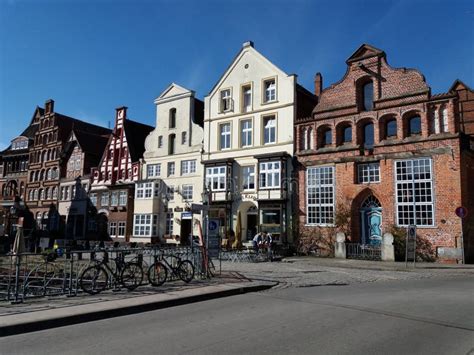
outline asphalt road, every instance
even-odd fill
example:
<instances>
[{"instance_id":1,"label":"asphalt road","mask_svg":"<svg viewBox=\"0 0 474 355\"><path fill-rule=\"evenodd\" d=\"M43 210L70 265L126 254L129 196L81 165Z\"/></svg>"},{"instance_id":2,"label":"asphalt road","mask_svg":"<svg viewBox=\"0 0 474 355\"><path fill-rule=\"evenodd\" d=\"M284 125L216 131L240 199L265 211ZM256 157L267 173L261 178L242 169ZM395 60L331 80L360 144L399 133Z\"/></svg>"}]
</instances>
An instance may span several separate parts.
<instances>
[{"instance_id":1,"label":"asphalt road","mask_svg":"<svg viewBox=\"0 0 474 355\"><path fill-rule=\"evenodd\" d=\"M0 338L0 354L7 354L247 354L450 354L474 354L474 276L457 276L456 277L415 280L402 280L334 286L278 288L274 290L220 299L122 317L8 337Z\"/></svg>"}]
</instances>

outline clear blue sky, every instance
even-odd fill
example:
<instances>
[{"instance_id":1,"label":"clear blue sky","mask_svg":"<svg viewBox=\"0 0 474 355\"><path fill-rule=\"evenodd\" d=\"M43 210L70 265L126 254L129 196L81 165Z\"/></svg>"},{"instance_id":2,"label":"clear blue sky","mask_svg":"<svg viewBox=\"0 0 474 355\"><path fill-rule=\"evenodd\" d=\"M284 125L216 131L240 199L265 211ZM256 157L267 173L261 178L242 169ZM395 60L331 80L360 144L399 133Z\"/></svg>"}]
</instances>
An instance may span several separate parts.
<instances>
[{"instance_id":1,"label":"clear blue sky","mask_svg":"<svg viewBox=\"0 0 474 355\"><path fill-rule=\"evenodd\" d=\"M386 51L389 63L393 66L413 67L422 71L434 93L446 91L457 77L472 87L474 83L474 1L323 1L219 1L160 1L0 0L0 149L4 147L27 126L36 105L43 105L46 99L54 98L57 112L105 126L114 119L114 108L123 105L129 106L129 117L153 125L155 121L153 101L171 81L195 90L200 99L207 94L246 40L253 40L256 48L287 73L296 73L301 84L312 90L314 73L322 72L325 86L340 79L346 70L345 59L363 43L369 43Z\"/></svg>"}]
</instances>

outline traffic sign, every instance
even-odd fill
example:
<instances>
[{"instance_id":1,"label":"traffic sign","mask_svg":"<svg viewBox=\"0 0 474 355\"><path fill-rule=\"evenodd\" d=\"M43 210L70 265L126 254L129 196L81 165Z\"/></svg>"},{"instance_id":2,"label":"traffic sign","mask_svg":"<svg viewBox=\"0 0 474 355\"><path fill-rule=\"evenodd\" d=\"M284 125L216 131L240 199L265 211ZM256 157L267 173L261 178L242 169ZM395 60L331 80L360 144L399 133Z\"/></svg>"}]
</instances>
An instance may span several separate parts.
<instances>
[{"instance_id":1,"label":"traffic sign","mask_svg":"<svg viewBox=\"0 0 474 355\"><path fill-rule=\"evenodd\" d=\"M464 207L461 206L456 208L455 212L458 217L462 219L466 217L468 213L468 210Z\"/></svg>"}]
</instances>

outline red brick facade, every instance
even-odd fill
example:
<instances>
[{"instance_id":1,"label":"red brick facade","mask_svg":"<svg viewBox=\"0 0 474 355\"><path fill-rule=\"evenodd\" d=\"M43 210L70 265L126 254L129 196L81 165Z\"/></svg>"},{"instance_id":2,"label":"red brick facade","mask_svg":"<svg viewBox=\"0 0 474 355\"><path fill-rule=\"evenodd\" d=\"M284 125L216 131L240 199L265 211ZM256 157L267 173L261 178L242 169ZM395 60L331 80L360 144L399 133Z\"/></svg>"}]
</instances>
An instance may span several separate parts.
<instances>
[{"instance_id":1,"label":"red brick facade","mask_svg":"<svg viewBox=\"0 0 474 355\"><path fill-rule=\"evenodd\" d=\"M311 117L299 117L296 123L296 133L295 148L299 163L298 176L299 181L298 216L300 230L310 234L321 223L308 217L306 178L310 167L329 166L334 168L334 216L345 206L350 209L351 222L348 240L355 242L365 241L361 206L368 196L374 196L380 202L381 216L381 234L387 232L394 226L403 226L403 208L425 209L419 206L401 206L413 193L420 204L432 199L430 214L419 214L425 217L429 215L418 227L418 234L426 238L434 247L440 260L454 260L460 247L461 221L454 213L455 208L462 205L473 208L469 181L473 176L473 154L469 144L470 138L463 133L466 128L471 126L473 98L472 91L461 82L456 82L448 93L433 96L422 74L416 70L390 67L387 63L385 52L364 44L347 61L347 71L343 79L322 91ZM418 164L418 158L426 158L421 162L432 165L428 184L413 181L412 190L402 191L406 185L396 181L396 163L400 167L403 161L412 160L406 164ZM358 169L365 169L364 163L379 164L379 182L360 183ZM468 220L464 221L465 246L469 245ZM333 223L323 223L322 229L334 235ZM419 191L420 186L432 186L431 192ZM397 179L403 179L400 168ZM462 111L464 115L463 126L460 120ZM474 132L466 129L467 135Z\"/></svg>"}]
</instances>

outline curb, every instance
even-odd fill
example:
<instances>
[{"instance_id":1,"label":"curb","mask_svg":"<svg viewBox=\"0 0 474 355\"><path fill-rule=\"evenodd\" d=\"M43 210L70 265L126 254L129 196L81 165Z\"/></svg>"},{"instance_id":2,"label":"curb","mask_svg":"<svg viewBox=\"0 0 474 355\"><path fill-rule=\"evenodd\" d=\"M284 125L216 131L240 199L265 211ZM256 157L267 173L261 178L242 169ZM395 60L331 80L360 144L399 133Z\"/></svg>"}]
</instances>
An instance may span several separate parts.
<instances>
[{"instance_id":1,"label":"curb","mask_svg":"<svg viewBox=\"0 0 474 355\"><path fill-rule=\"evenodd\" d=\"M226 290L175 298L176 299L163 300L113 309L107 309L60 317L52 317L48 319L43 319L24 322L10 325L0 326L0 338L13 335L21 334L71 325L111 318L140 313L194 303L248 293L267 290L277 285L273 283L271 284L263 284L248 286L241 286Z\"/></svg>"}]
</instances>

